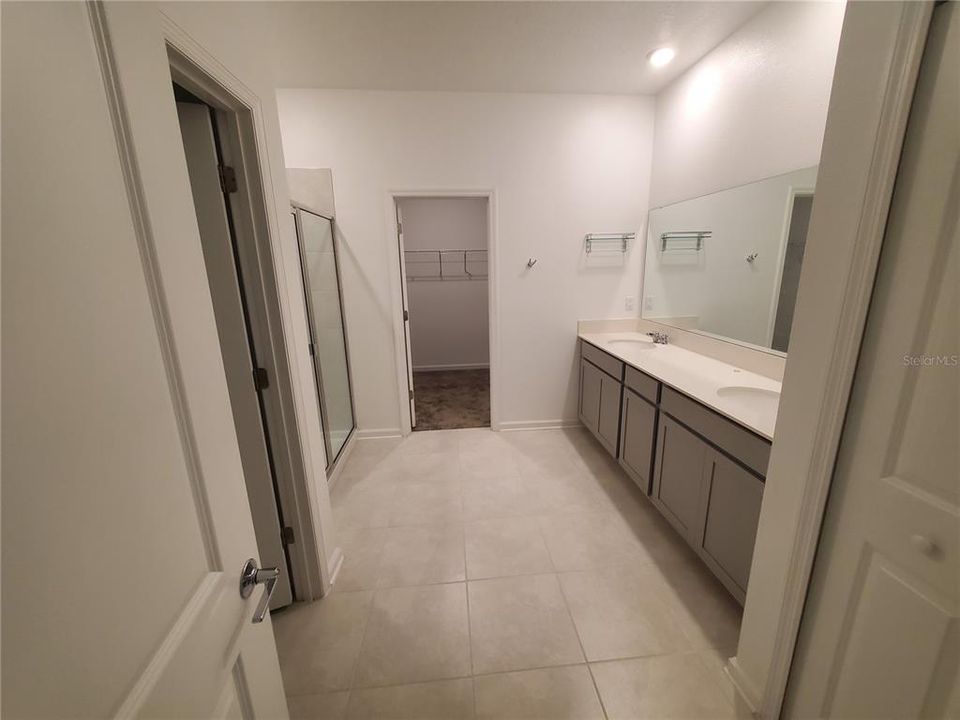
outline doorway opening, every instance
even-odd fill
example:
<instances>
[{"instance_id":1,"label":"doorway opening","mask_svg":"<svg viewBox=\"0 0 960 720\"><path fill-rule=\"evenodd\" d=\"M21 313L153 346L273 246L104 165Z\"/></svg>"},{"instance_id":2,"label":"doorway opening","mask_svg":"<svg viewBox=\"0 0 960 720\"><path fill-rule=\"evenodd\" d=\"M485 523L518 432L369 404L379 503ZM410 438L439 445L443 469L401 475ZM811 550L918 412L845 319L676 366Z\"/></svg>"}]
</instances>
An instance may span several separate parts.
<instances>
[{"instance_id":1,"label":"doorway opening","mask_svg":"<svg viewBox=\"0 0 960 720\"><path fill-rule=\"evenodd\" d=\"M792 194L787 231L780 264L779 287L777 294L771 344L771 349L786 353L793 319L805 246L813 204L814 195L812 191L796 191Z\"/></svg>"},{"instance_id":2,"label":"doorway opening","mask_svg":"<svg viewBox=\"0 0 960 720\"><path fill-rule=\"evenodd\" d=\"M485 196L419 196L395 198L396 205L410 417L412 431L491 427L490 326L489 198Z\"/></svg>"},{"instance_id":3,"label":"doorway opening","mask_svg":"<svg viewBox=\"0 0 960 720\"><path fill-rule=\"evenodd\" d=\"M280 575L271 600L272 610L293 602L295 590L286 538L283 506L279 493L277 460L271 437L283 431L271 419L265 395L271 374L261 359L264 353L257 340L255 299L250 291L252 268L246 266L241 249L232 197L240 188L235 168L225 158L230 155L227 112L211 105L174 81L173 86L180 129L198 226L240 454L261 560L265 565L278 568Z\"/></svg>"},{"instance_id":4,"label":"doorway opening","mask_svg":"<svg viewBox=\"0 0 960 720\"><path fill-rule=\"evenodd\" d=\"M289 343L284 331L282 268L276 265L276 251L259 154L255 112L248 98L232 89L175 47L168 44L167 51L174 100L179 122L189 182L199 231L204 267L199 268L208 283L239 450L245 488L249 502L261 566L278 568L279 578L269 603L272 610L303 600L320 598L329 582L312 516L309 471L302 446Z\"/></svg>"}]
</instances>

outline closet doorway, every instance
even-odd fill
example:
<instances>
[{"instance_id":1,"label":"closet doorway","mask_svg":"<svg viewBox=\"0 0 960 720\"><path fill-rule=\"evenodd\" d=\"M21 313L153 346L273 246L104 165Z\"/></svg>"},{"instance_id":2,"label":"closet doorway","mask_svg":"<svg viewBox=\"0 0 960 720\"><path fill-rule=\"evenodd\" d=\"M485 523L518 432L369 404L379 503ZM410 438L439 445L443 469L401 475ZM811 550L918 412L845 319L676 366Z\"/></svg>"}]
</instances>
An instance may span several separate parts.
<instances>
[{"instance_id":1,"label":"closet doorway","mask_svg":"<svg viewBox=\"0 0 960 720\"><path fill-rule=\"evenodd\" d=\"M403 303L403 317L411 427L412 431L491 427L490 356L490 199L485 196L396 197L397 228Z\"/></svg>"}]
</instances>

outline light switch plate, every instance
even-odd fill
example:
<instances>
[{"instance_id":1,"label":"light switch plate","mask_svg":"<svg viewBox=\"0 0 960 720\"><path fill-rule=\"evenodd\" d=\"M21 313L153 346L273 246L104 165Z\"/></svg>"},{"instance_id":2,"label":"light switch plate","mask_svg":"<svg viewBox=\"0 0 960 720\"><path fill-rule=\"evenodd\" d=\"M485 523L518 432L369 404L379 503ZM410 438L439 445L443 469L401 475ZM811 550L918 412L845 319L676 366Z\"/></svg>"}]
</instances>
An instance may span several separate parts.
<instances>
[{"instance_id":1,"label":"light switch plate","mask_svg":"<svg viewBox=\"0 0 960 720\"><path fill-rule=\"evenodd\" d=\"M635 300L634 296L626 296L624 306L626 311L630 311L634 310L635 304Z\"/></svg>"}]
</instances>

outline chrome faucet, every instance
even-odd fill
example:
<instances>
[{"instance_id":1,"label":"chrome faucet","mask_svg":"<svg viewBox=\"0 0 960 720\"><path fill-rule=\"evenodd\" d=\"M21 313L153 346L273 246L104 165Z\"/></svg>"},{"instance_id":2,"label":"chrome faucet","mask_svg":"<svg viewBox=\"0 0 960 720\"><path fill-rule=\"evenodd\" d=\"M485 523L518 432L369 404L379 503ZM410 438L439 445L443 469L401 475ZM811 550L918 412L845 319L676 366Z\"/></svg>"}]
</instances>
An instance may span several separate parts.
<instances>
[{"instance_id":1,"label":"chrome faucet","mask_svg":"<svg viewBox=\"0 0 960 720\"><path fill-rule=\"evenodd\" d=\"M654 344L661 344L665 345L668 344L669 338L668 334L664 332L654 331L645 333L653 339Z\"/></svg>"}]
</instances>

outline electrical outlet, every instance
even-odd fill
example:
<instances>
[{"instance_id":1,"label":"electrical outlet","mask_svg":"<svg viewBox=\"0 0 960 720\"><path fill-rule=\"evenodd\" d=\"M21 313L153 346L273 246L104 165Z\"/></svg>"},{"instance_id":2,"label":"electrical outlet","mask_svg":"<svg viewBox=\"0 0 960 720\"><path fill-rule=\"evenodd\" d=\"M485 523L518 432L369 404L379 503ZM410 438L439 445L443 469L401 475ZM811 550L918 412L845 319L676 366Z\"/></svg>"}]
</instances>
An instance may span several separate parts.
<instances>
[{"instance_id":1,"label":"electrical outlet","mask_svg":"<svg viewBox=\"0 0 960 720\"><path fill-rule=\"evenodd\" d=\"M624 306L626 311L633 311L635 307L635 300L634 296L626 296Z\"/></svg>"}]
</instances>

